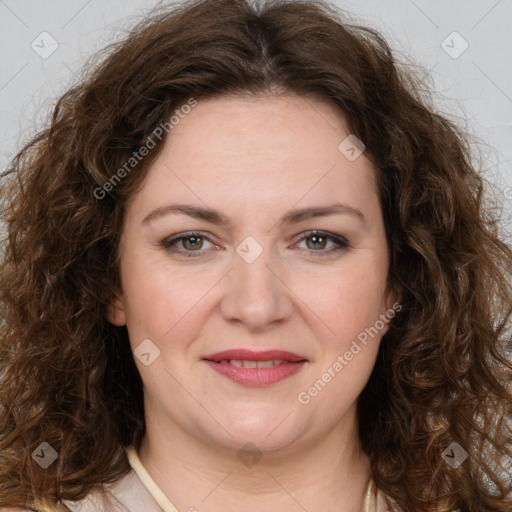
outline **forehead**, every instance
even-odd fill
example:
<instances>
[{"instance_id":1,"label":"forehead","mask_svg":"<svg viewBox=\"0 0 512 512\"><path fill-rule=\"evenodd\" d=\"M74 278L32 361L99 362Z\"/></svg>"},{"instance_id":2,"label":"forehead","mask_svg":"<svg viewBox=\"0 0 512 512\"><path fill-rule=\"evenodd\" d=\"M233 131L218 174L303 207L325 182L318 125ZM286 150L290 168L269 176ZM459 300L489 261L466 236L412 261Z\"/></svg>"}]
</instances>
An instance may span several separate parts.
<instances>
[{"instance_id":1,"label":"forehead","mask_svg":"<svg viewBox=\"0 0 512 512\"><path fill-rule=\"evenodd\" d=\"M224 159L232 157L241 158L247 163L254 159L271 159L276 165L284 161L297 160L315 161L328 159L338 152L339 137L350 134L344 117L329 104L308 98L294 95L276 97L239 97L225 96L203 100L174 127L167 140L164 149L174 152L176 157L180 157L182 152L189 152L188 157L197 160L217 155Z\"/></svg>"},{"instance_id":2,"label":"forehead","mask_svg":"<svg viewBox=\"0 0 512 512\"><path fill-rule=\"evenodd\" d=\"M300 96L288 95L277 97L219 97L202 100L172 128L157 159L152 163L141 192L155 203L186 198L202 202L216 208L227 208L238 201L244 202L253 209L272 207L289 208L300 201L300 206L316 205L336 201L355 201L360 205L376 197L375 170L364 154L351 162L338 148L350 133L346 121L340 112L327 103Z\"/></svg>"}]
</instances>

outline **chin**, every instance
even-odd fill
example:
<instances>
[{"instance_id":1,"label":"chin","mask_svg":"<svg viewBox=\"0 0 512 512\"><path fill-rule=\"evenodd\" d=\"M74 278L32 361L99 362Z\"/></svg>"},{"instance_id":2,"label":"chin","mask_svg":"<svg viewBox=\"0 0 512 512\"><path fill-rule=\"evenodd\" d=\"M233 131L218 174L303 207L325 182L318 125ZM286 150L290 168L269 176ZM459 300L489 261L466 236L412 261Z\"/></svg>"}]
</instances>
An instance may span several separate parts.
<instances>
[{"instance_id":1,"label":"chin","mask_svg":"<svg viewBox=\"0 0 512 512\"><path fill-rule=\"evenodd\" d=\"M251 443L262 451L277 450L287 446L300 436L300 429L294 423L293 407L273 406L270 411L268 406L259 406L244 403L245 407L232 409L224 414L214 415L226 430L219 427L216 431L214 437L221 435L219 442L230 449L238 450L247 443Z\"/></svg>"}]
</instances>

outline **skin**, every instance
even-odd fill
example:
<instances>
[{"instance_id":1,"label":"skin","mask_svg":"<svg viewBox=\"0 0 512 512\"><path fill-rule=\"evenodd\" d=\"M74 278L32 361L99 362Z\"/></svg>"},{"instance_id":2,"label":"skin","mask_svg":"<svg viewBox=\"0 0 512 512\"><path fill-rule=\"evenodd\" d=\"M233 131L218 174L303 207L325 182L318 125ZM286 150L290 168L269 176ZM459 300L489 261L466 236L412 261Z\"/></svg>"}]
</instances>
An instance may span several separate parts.
<instances>
[{"instance_id":1,"label":"skin","mask_svg":"<svg viewBox=\"0 0 512 512\"><path fill-rule=\"evenodd\" d=\"M127 325L132 349L148 338L161 352L148 367L135 357L145 388L146 433L138 455L151 476L180 511L199 512L283 510L289 512L360 512L370 476L369 459L361 448L357 433L356 401L370 376L385 327L305 406L296 399L300 392L308 390L364 330L372 326L398 299L387 286L389 255L375 181L375 169L364 153L351 162L337 148L350 132L342 115L328 104L292 95L278 97L220 97L201 101L171 132L140 189L128 204L120 246L121 290L112 300L107 317L115 326ZM298 374L267 387L245 387L213 371L202 359L205 355L232 348L289 350L309 360ZM217 209L229 219L230 225L213 223L170 212L144 224L143 219L155 209L176 202ZM332 205L335 201L359 210L366 220L346 213L307 219L296 224L282 225L277 221L292 209ZM197 257L182 256L161 245L166 239L194 230L211 239L177 241L173 248L203 254ZM248 235L254 238L264 251L251 264L243 260L235 250ZM251 469L239 460L237 451L249 441L264 455ZM337 252L328 252L338 245L330 239L316 239L304 232L317 229L347 238L349 246Z\"/></svg>"}]
</instances>

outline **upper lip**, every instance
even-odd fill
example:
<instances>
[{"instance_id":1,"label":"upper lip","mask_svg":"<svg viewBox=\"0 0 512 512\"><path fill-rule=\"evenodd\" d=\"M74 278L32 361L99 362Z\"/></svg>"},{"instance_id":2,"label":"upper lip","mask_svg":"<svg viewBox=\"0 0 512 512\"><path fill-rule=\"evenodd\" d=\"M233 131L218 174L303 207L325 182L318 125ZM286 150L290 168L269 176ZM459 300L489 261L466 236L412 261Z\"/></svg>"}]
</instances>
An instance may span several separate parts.
<instances>
[{"instance_id":1,"label":"upper lip","mask_svg":"<svg viewBox=\"0 0 512 512\"><path fill-rule=\"evenodd\" d=\"M275 350L255 351L248 349L232 349L211 354L202 358L204 359L213 361L232 360L265 361L272 360L280 360L292 362L307 361L307 359L292 352L280 350Z\"/></svg>"}]
</instances>

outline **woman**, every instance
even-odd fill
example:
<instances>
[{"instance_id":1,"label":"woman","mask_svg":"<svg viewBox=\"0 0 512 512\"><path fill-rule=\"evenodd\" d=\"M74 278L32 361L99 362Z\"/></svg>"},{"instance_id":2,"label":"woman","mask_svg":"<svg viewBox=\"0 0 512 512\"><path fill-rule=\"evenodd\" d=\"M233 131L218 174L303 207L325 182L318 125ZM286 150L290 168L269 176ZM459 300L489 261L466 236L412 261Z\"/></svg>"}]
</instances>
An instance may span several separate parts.
<instances>
[{"instance_id":1,"label":"woman","mask_svg":"<svg viewBox=\"0 0 512 512\"><path fill-rule=\"evenodd\" d=\"M397 67L385 41L373 30L348 24L331 6L317 2L270 2L257 8L242 0L193 1L143 21L58 102L50 126L20 152L3 178L3 211L7 229L1 277L2 308L1 349L0 506L32 510L259 511L510 511L510 392L511 248L501 238L495 219L484 205L484 180L471 164L467 141L457 128L425 103L415 77Z\"/></svg>"}]
</instances>

